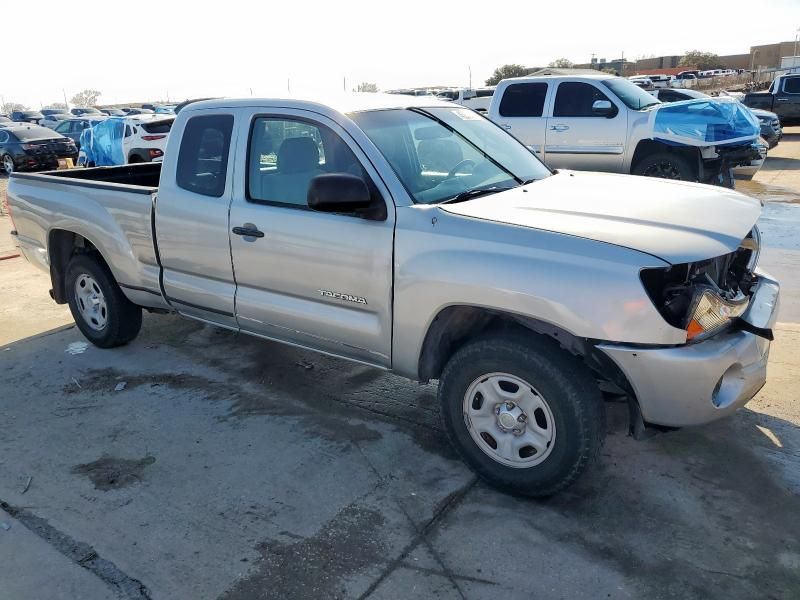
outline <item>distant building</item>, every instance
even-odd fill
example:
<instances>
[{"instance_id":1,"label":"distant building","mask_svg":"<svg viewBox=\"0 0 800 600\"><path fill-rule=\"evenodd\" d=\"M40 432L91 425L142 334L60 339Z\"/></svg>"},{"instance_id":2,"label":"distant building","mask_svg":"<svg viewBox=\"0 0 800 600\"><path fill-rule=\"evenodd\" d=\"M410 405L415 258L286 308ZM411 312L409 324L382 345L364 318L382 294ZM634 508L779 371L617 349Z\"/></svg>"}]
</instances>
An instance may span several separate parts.
<instances>
[{"instance_id":1,"label":"distant building","mask_svg":"<svg viewBox=\"0 0 800 600\"><path fill-rule=\"evenodd\" d=\"M634 74L635 67L635 63L628 61L623 58L615 59L610 61L603 58L592 58L590 63L577 64L572 67L578 69L588 69L598 71L610 71L617 75L626 76Z\"/></svg>"}]
</instances>

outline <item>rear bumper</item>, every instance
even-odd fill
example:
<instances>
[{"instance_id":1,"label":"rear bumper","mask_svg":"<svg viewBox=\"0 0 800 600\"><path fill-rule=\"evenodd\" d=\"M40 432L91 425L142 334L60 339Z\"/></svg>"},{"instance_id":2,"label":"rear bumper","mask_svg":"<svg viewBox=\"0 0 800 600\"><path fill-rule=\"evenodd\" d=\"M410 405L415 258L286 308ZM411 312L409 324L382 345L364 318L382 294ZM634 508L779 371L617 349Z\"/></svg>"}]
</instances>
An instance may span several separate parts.
<instances>
[{"instance_id":1,"label":"rear bumper","mask_svg":"<svg viewBox=\"0 0 800 600\"><path fill-rule=\"evenodd\" d=\"M644 420L649 423L666 426L677 427L703 424L726 416L746 404L765 384L770 341L751 333L737 330L727 332L698 343L668 348L653 348L602 344L597 347L611 358L622 370L634 390ZM779 284L767 275L759 272L761 278L748 310L742 318L756 327L771 328L776 320L779 301Z\"/></svg>"}]
</instances>

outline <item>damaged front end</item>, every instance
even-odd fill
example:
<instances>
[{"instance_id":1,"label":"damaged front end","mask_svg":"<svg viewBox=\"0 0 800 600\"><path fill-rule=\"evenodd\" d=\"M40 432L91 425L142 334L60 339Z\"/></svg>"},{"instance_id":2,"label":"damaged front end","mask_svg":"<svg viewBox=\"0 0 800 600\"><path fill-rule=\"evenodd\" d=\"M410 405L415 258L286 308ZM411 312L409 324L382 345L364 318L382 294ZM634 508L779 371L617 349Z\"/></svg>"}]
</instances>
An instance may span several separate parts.
<instances>
[{"instance_id":1,"label":"damaged front end","mask_svg":"<svg viewBox=\"0 0 800 600\"><path fill-rule=\"evenodd\" d=\"M640 277L648 295L663 318L674 327L686 330L686 342L699 342L732 327L738 327L771 340L772 330L755 327L739 318L746 312L758 282L758 275L754 272L758 259L761 241L758 228L754 227L736 251L714 258L662 268L652 268L641 270Z\"/></svg>"}]
</instances>

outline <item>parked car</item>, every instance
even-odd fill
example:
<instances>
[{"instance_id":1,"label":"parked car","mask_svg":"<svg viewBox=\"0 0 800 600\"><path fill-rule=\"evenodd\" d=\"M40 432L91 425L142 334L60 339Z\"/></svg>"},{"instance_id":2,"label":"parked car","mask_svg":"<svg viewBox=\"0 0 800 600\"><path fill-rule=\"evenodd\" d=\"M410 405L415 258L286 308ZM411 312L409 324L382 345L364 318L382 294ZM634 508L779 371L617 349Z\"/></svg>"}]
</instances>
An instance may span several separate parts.
<instances>
[{"instance_id":1,"label":"parked car","mask_svg":"<svg viewBox=\"0 0 800 600\"><path fill-rule=\"evenodd\" d=\"M76 147L80 150L80 140L82 132L86 129L106 119L107 115L87 115L83 117L71 117L61 122L54 128L56 132L69 138L75 143Z\"/></svg>"},{"instance_id":2,"label":"parked car","mask_svg":"<svg viewBox=\"0 0 800 600\"><path fill-rule=\"evenodd\" d=\"M70 110L71 114L78 117L86 115L103 115L97 108L91 107L75 107Z\"/></svg>"},{"instance_id":3,"label":"parked car","mask_svg":"<svg viewBox=\"0 0 800 600\"><path fill-rule=\"evenodd\" d=\"M141 105L141 108L148 111L155 112L156 107L157 106L151 103L146 103Z\"/></svg>"},{"instance_id":4,"label":"parked car","mask_svg":"<svg viewBox=\"0 0 800 600\"><path fill-rule=\"evenodd\" d=\"M646 76L652 83L653 87L657 89L670 87L671 84L675 77L665 74L651 74Z\"/></svg>"},{"instance_id":5,"label":"parked car","mask_svg":"<svg viewBox=\"0 0 800 600\"><path fill-rule=\"evenodd\" d=\"M778 116L774 113L759 109L750 109L759 121L760 129L760 135L765 142L768 149L774 148L781 139L783 134L781 125ZM662 89L651 92L654 97L663 102L673 102L701 98L710 98L708 94L696 90L680 89Z\"/></svg>"},{"instance_id":6,"label":"parked car","mask_svg":"<svg viewBox=\"0 0 800 600\"><path fill-rule=\"evenodd\" d=\"M37 124L44 116L41 112L33 110L25 110L23 111L13 111L10 116L11 120L15 122L22 123L30 123Z\"/></svg>"},{"instance_id":7,"label":"parked car","mask_svg":"<svg viewBox=\"0 0 800 600\"><path fill-rule=\"evenodd\" d=\"M160 105L155 107L154 112L156 114L162 114L175 115L175 105Z\"/></svg>"},{"instance_id":8,"label":"parked car","mask_svg":"<svg viewBox=\"0 0 800 600\"><path fill-rule=\"evenodd\" d=\"M51 115L60 114L64 114L68 112L68 108L43 108L40 112L46 117Z\"/></svg>"},{"instance_id":9,"label":"parked car","mask_svg":"<svg viewBox=\"0 0 800 600\"><path fill-rule=\"evenodd\" d=\"M179 114L181 110L182 110L190 104L202 101L215 99L213 98L198 98L194 99L188 99L176 105L175 110L175 115Z\"/></svg>"},{"instance_id":10,"label":"parked car","mask_svg":"<svg viewBox=\"0 0 800 600\"><path fill-rule=\"evenodd\" d=\"M3 126L4 123L13 123L10 118L4 115L0 115L0 126Z\"/></svg>"},{"instance_id":11,"label":"parked car","mask_svg":"<svg viewBox=\"0 0 800 600\"><path fill-rule=\"evenodd\" d=\"M98 137L98 147L92 148L81 147L78 163L82 165L96 165L95 155L100 152L109 157L114 156L113 164L118 164L123 161L127 164L150 162L162 162L168 139L169 133L175 118L152 114L126 116L122 118L112 117L113 122L107 123L99 128L104 130ZM115 128L118 121L120 130L118 139L115 134L109 137L109 129ZM80 134L85 138L86 134Z\"/></svg>"},{"instance_id":12,"label":"parked car","mask_svg":"<svg viewBox=\"0 0 800 600\"><path fill-rule=\"evenodd\" d=\"M0 128L0 162L5 173L9 175L18 171L28 171L54 169L58 167L58 158L70 158L76 161L78 152L72 140L66 138L50 129L36 125L19 125L15 127Z\"/></svg>"},{"instance_id":13,"label":"parked car","mask_svg":"<svg viewBox=\"0 0 800 600\"><path fill-rule=\"evenodd\" d=\"M777 114L783 126L800 125L800 73L777 76L766 92L750 92L745 95L743 103L749 107L767 110Z\"/></svg>"},{"instance_id":14,"label":"parked car","mask_svg":"<svg viewBox=\"0 0 800 600\"><path fill-rule=\"evenodd\" d=\"M451 101L457 104L468 107L483 113L487 112L496 86L494 86L472 89L468 88L452 88L438 91L435 95L439 98Z\"/></svg>"},{"instance_id":15,"label":"parked car","mask_svg":"<svg viewBox=\"0 0 800 600\"><path fill-rule=\"evenodd\" d=\"M596 75L534 76L502 80L498 85L489 108L489 118L517 137L553 168L606 171L734 186L731 169L758 159L758 124L746 108L731 100L717 99L712 103L698 101L691 107L662 107L657 99L628 80L603 74ZM724 123L735 114L738 129L734 132ZM705 123L714 127L697 127ZM684 128L684 123L696 123ZM650 119L653 111L660 112Z\"/></svg>"},{"instance_id":16,"label":"parked car","mask_svg":"<svg viewBox=\"0 0 800 600\"><path fill-rule=\"evenodd\" d=\"M175 120L174 116L165 118L153 115L153 119L126 119L127 123L123 143L124 152L128 159L128 163L162 162L170 131Z\"/></svg>"},{"instance_id":17,"label":"parked car","mask_svg":"<svg viewBox=\"0 0 800 600\"><path fill-rule=\"evenodd\" d=\"M491 484L516 493L546 497L568 486L598 455L606 429L599 384L629 399L631 431L639 438L653 425L676 427L702 424L730 414L749 401L765 383L767 358L778 306L779 284L758 268L760 201L722 188L609 174L550 171L525 147L476 112L435 98L369 94L341 99L341 105L297 100L228 99L194 104L180 112L163 163L12 176L7 192L15 239L25 257L51 276L53 300L69 306L80 332L95 345L107 349L134 340L142 324L142 309L174 312L228 329L303 347L395 372L418 381L439 380L439 399L445 432L466 462Z\"/></svg>"},{"instance_id":18,"label":"parked car","mask_svg":"<svg viewBox=\"0 0 800 600\"><path fill-rule=\"evenodd\" d=\"M53 113L45 115L43 119L39 120L38 124L51 129L55 129L58 124L64 120L72 118L72 115L68 114L58 113Z\"/></svg>"},{"instance_id":19,"label":"parked car","mask_svg":"<svg viewBox=\"0 0 800 600\"><path fill-rule=\"evenodd\" d=\"M124 116L127 114L124 110L115 108L104 108L98 110L102 113L108 116Z\"/></svg>"},{"instance_id":20,"label":"parked car","mask_svg":"<svg viewBox=\"0 0 800 600\"><path fill-rule=\"evenodd\" d=\"M150 114L154 114L154 110L147 108L129 108L125 111L127 116L141 115Z\"/></svg>"},{"instance_id":21,"label":"parked car","mask_svg":"<svg viewBox=\"0 0 800 600\"><path fill-rule=\"evenodd\" d=\"M651 90L655 89L653 82L649 77L645 76L633 76L628 78L630 82L639 87L645 90Z\"/></svg>"}]
</instances>

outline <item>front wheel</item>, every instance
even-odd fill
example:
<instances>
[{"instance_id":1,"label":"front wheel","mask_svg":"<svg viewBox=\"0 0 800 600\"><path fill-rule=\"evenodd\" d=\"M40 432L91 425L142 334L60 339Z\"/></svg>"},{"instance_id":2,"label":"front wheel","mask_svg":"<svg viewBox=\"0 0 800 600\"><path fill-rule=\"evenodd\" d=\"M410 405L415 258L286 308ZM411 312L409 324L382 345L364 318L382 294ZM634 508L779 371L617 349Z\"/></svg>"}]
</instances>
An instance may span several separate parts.
<instances>
[{"instance_id":1,"label":"front wheel","mask_svg":"<svg viewBox=\"0 0 800 600\"><path fill-rule=\"evenodd\" d=\"M490 484L513 493L538 497L549 496L570 485L598 455L605 432L605 414L601 394L586 367L551 341L535 334L525 335L500 335L479 339L464 346L450 359L441 377L439 391L443 424L448 437L468 465Z\"/></svg>"},{"instance_id":2,"label":"front wheel","mask_svg":"<svg viewBox=\"0 0 800 600\"><path fill-rule=\"evenodd\" d=\"M688 181L697 181L697 176L695 170L689 160L678 154L666 152L660 152L645 157L638 162L631 172L634 175L638 175L659 178Z\"/></svg>"},{"instance_id":3,"label":"front wheel","mask_svg":"<svg viewBox=\"0 0 800 600\"><path fill-rule=\"evenodd\" d=\"M88 340L98 347L109 348L126 344L137 336L142 324L142 309L130 302L123 294L106 265L96 258L88 254L81 254L73 257L68 264L66 275L67 296L70 309L77 326Z\"/></svg>"}]
</instances>

